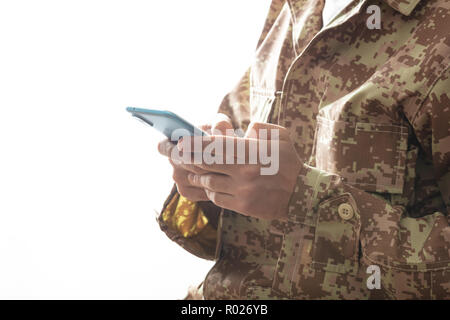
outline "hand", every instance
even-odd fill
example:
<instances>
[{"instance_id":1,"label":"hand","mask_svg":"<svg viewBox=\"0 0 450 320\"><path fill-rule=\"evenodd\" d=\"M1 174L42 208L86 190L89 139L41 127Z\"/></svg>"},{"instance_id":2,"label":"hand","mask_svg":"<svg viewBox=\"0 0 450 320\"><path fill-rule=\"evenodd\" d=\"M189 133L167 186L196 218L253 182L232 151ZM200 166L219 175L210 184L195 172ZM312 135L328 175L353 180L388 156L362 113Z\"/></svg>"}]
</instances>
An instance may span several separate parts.
<instances>
[{"instance_id":1,"label":"hand","mask_svg":"<svg viewBox=\"0 0 450 320\"><path fill-rule=\"evenodd\" d=\"M176 183L178 192L184 197L194 202L201 201L210 201L206 194L204 188L192 184L188 179L188 173L197 174L204 174L208 172L194 165L185 164L177 160L181 157L181 153L177 152L176 146L167 139L165 139L158 144L158 150L160 154L167 157L173 168L173 179ZM210 134L213 133L226 134L226 130L232 130L233 128L230 120L225 114L218 114L213 124L200 126L202 127L200 128ZM177 159L173 159L174 153Z\"/></svg>"},{"instance_id":2,"label":"hand","mask_svg":"<svg viewBox=\"0 0 450 320\"><path fill-rule=\"evenodd\" d=\"M235 211L244 215L266 219L277 219L286 220L288 203L295 186L298 172L303 164L297 155L289 136L288 129L276 125L260 123L253 123L250 127L247 134L244 138L214 135L209 137L186 137L176 146L180 151L192 153L190 158L183 154L184 159L192 158L195 150L195 143L201 143L201 149L204 157L207 150L211 150L211 143L217 142L217 146L211 154L217 161L213 163L204 160L201 164L189 164L190 168L194 167L203 172L194 172L194 170L188 170L187 180L191 188L195 187L199 190L204 190L204 195L217 206ZM256 143L258 147L257 155L261 152L260 147L265 144L268 149L273 161L279 163L272 163L278 170L267 176L267 163L263 164L260 158L256 164L248 164ZM241 155L237 152L230 153L227 144L236 146L232 149L237 151L238 145L245 146L245 154ZM235 160L233 164L223 164L228 160ZM246 164L235 164L239 161ZM280 133L277 140L276 132ZM274 132L270 129L279 129Z\"/></svg>"}]
</instances>

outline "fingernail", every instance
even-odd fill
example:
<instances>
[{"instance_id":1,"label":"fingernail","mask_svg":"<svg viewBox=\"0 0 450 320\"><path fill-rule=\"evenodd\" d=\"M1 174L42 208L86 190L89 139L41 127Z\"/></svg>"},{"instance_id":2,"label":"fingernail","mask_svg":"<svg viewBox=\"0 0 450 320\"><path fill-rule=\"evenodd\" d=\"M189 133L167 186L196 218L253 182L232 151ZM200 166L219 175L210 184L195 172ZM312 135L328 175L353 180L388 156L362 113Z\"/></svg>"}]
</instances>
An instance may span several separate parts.
<instances>
[{"instance_id":1,"label":"fingernail","mask_svg":"<svg viewBox=\"0 0 450 320\"><path fill-rule=\"evenodd\" d=\"M183 147L183 137L181 137L178 141L177 145L177 149L181 151L182 151Z\"/></svg>"},{"instance_id":2,"label":"fingernail","mask_svg":"<svg viewBox=\"0 0 450 320\"><path fill-rule=\"evenodd\" d=\"M193 182L194 178L194 174L193 173L189 173L188 176L188 180L192 182Z\"/></svg>"}]
</instances>

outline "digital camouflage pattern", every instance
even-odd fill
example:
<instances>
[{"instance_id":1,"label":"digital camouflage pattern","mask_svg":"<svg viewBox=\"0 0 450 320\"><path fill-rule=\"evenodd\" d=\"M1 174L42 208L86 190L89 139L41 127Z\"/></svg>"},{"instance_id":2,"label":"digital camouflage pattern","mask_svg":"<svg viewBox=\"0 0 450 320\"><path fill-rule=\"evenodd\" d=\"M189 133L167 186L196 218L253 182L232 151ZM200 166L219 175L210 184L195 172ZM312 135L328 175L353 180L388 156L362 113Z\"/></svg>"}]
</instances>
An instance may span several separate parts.
<instances>
[{"instance_id":1,"label":"digital camouflage pattern","mask_svg":"<svg viewBox=\"0 0 450 320\"><path fill-rule=\"evenodd\" d=\"M255 62L241 80L237 87L225 97L219 111L230 116L235 127L245 129L251 121L276 123L289 129L298 154L306 163L298 174L298 182L289 204L289 222L269 221L246 217L237 213L217 208L207 203L198 204L200 211L193 209L194 215L206 215L206 226L186 237L167 222L180 211L167 209L169 204L180 199L175 189L171 194L159 219L161 227L169 237L194 254L203 258L216 259L216 263L204 281L203 292L205 299L425 299L450 298L450 31L450 0L355 0L326 27L322 29L323 0L273 0L256 53ZM381 270L381 289L368 290L366 283L368 265L378 265ZM366 25L369 5L378 5L381 9L381 30L370 30ZM184 199L184 209L194 204Z\"/></svg>"}]
</instances>

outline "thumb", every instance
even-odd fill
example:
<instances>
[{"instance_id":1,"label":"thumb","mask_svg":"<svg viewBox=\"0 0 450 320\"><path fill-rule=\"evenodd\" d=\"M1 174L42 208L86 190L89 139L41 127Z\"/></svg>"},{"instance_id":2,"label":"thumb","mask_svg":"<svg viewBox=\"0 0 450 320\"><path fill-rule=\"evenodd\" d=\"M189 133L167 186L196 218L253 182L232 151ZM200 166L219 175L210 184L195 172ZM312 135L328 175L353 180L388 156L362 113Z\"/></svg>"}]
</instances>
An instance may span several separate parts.
<instances>
[{"instance_id":1,"label":"thumb","mask_svg":"<svg viewBox=\"0 0 450 320\"><path fill-rule=\"evenodd\" d=\"M217 113L212 124L212 134L215 135L225 135L234 136L233 127L232 123L229 117L226 115L222 113Z\"/></svg>"},{"instance_id":2,"label":"thumb","mask_svg":"<svg viewBox=\"0 0 450 320\"><path fill-rule=\"evenodd\" d=\"M267 140L271 139L273 134L278 134L279 140L289 140L290 138L289 131L284 127L275 124L258 122L251 122L246 132L245 136L246 138L263 139L267 139Z\"/></svg>"}]
</instances>

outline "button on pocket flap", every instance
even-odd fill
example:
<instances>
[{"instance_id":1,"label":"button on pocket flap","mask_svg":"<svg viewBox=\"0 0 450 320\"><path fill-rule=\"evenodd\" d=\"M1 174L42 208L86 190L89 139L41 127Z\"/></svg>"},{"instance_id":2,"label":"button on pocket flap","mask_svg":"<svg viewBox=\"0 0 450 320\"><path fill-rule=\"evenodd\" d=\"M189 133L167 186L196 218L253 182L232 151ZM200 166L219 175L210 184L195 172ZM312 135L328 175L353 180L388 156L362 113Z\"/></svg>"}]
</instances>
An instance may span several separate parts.
<instances>
[{"instance_id":1,"label":"button on pocket flap","mask_svg":"<svg viewBox=\"0 0 450 320\"><path fill-rule=\"evenodd\" d=\"M313 248L313 264L315 268L319 268L326 271L342 273L349 273L356 274L358 267L359 237L360 221L355 202L350 194L345 194L321 203L318 209L318 217Z\"/></svg>"},{"instance_id":2,"label":"button on pocket flap","mask_svg":"<svg viewBox=\"0 0 450 320\"><path fill-rule=\"evenodd\" d=\"M408 133L408 127L388 124L334 121L318 116L317 121L314 158L316 167L325 171L339 175L348 183L366 191L373 192L401 194L403 191Z\"/></svg>"}]
</instances>

